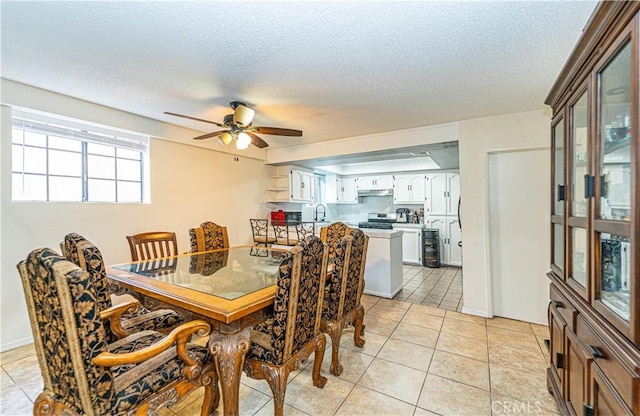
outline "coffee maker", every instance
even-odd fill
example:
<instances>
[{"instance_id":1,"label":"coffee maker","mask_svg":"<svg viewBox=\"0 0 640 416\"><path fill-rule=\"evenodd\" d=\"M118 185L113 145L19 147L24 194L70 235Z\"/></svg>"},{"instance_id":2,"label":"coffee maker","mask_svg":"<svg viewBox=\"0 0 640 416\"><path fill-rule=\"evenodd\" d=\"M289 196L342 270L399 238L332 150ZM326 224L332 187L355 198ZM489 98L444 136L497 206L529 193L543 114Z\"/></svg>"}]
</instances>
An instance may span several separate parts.
<instances>
[{"instance_id":1,"label":"coffee maker","mask_svg":"<svg viewBox=\"0 0 640 416\"><path fill-rule=\"evenodd\" d=\"M397 208L396 210L397 218L397 222L402 223L406 223L411 222L411 213L410 209L406 208Z\"/></svg>"}]
</instances>

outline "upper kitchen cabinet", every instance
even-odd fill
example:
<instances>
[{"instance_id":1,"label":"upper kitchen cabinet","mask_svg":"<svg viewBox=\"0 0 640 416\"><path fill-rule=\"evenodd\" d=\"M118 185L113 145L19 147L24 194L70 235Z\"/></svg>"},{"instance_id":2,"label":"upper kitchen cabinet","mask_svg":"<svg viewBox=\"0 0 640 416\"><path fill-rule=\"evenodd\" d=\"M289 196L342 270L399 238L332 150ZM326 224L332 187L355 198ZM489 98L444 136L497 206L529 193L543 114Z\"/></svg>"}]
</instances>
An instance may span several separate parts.
<instances>
[{"instance_id":1,"label":"upper kitchen cabinet","mask_svg":"<svg viewBox=\"0 0 640 416\"><path fill-rule=\"evenodd\" d=\"M437 215L458 216L458 207L460 195L460 181L458 173L437 173L435 174L430 174L426 176L426 187L427 191L426 195L427 199L426 208L429 215Z\"/></svg>"},{"instance_id":2,"label":"upper kitchen cabinet","mask_svg":"<svg viewBox=\"0 0 640 416\"><path fill-rule=\"evenodd\" d=\"M313 202L313 190L314 176L312 172L293 166L270 166L269 171L267 190L267 198L268 202L297 202L304 203Z\"/></svg>"},{"instance_id":3,"label":"upper kitchen cabinet","mask_svg":"<svg viewBox=\"0 0 640 416\"><path fill-rule=\"evenodd\" d=\"M378 190L393 189L393 175L379 175L377 176L359 176L357 179L357 191L370 190Z\"/></svg>"},{"instance_id":4,"label":"upper kitchen cabinet","mask_svg":"<svg viewBox=\"0 0 640 416\"><path fill-rule=\"evenodd\" d=\"M354 204L358 203L357 184L357 177L343 177L335 175L327 175L325 179L326 189L326 202L331 203Z\"/></svg>"},{"instance_id":5,"label":"upper kitchen cabinet","mask_svg":"<svg viewBox=\"0 0 640 416\"><path fill-rule=\"evenodd\" d=\"M424 174L416 174L412 175L398 175L394 176L394 204L400 204L407 203L411 204L420 203L424 203L427 199L426 191L427 189L427 176Z\"/></svg>"},{"instance_id":6,"label":"upper kitchen cabinet","mask_svg":"<svg viewBox=\"0 0 640 416\"><path fill-rule=\"evenodd\" d=\"M550 290L549 326L552 332L552 357L547 376L549 388L556 397L561 413L610 414L640 414L640 251L638 247L640 236L640 170L639 121L640 55L639 29L640 19L640 2L603 2L599 4L546 100L553 109L551 125L551 182L550 227L551 231L550 270L547 274L551 281Z\"/></svg>"}]
</instances>

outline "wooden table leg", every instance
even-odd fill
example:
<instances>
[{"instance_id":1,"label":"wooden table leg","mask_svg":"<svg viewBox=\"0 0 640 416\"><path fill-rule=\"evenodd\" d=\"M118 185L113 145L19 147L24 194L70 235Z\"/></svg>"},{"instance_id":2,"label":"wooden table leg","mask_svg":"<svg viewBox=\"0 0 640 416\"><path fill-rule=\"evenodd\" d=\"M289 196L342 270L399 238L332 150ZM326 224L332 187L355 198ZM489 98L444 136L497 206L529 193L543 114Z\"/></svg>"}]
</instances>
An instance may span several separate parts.
<instances>
[{"instance_id":1,"label":"wooden table leg","mask_svg":"<svg viewBox=\"0 0 640 416\"><path fill-rule=\"evenodd\" d=\"M250 345L250 328L245 328L240 331L234 333L212 332L209 341L209 348L213 356L219 379L219 384L223 401L224 411L224 416L235 416L239 415L239 387L246 353Z\"/></svg>"}]
</instances>

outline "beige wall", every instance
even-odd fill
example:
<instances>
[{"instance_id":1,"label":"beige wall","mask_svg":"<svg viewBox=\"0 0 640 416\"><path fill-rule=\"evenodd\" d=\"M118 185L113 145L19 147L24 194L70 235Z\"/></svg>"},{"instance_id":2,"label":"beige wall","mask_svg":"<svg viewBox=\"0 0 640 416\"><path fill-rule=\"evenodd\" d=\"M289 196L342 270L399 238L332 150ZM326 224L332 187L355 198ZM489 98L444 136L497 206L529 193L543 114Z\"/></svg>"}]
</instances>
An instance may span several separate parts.
<instances>
[{"instance_id":1,"label":"beige wall","mask_svg":"<svg viewBox=\"0 0 640 416\"><path fill-rule=\"evenodd\" d=\"M168 230L177 232L179 251L189 251L188 228L208 220L228 226L230 245L249 244L252 238L248 219L265 213L258 212L265 206L266 168L263 161L240 156L236 162L233 155L158 139L150 139L151 204L58 203L12 202L10 190L10 108L2 107L1 177L2 183L0 212L1 250L0 265L1 280L0 293L0 351L31 342L31 332L22 289L16 266L34 248L46 246L58 250L58 244L67 232L79 232L97 244L109 264L127 261L130 257L125 236L142 231Z\"/></svg>"},{"instance_id":2,"label":"beige wall","mask_svg":"<svg viewBox=\"0 0 640 416\"><path fill-rule=\"evenodd\" d=\"M485 316L492 316L491 301L491 293L489 199L489 154L529 149L542 149L549 148L550 113L544 110L535 111L468 120L459 122L459 147L462 205L461 209L463 248L463 290L464 312ZM539 172L529 172L533 175L540 175L544 178L549 178L548 168L543 166ZM541 237L536 243L546 248L541 251L548 253L549 240ZM549 195L532 195L528 198L549 198ZM540 227L548 227L548 222L544 222ZM508 257L510 253L500 253L504 257ZM522 238L533 238L523 234ZM526 220L526 213L523 213L523 220ZM539 279L547 279L543 274Z\"/></svg>"}]
</instances>

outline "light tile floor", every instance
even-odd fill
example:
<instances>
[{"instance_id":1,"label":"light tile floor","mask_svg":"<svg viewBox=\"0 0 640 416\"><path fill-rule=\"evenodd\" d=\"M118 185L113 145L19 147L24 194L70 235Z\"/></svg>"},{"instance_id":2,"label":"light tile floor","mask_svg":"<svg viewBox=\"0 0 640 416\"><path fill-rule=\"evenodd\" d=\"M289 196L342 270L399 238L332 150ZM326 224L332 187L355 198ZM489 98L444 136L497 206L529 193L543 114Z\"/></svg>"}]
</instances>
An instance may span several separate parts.
<instances>
[{"instance_id":1,"label":"light tile floor","mask_svg":"<svg viewBox=\"0 0 640 416\"><path fill-rule=\"evenodd\" d=\"M446 266L439 268L428 268L419 266L403 265L403 286L401 290L394 298L396 300L403 300L410 303L426 305L448 310L456 311L460 312L462 308L462 267Z\"/></svg>"},{"instance_id":2,"label":"light tile floor","mask_svg":"<svg viewBox=\"0 0 640 416\"><path fill-rule=\"evenodd\" d=\"M323 390L312 386L309 364L290 375L286 395L285 415L457 415L558 414L558 408L546 388L545 368L548 357L543 340L548 337L546 327L502 318L487 319L415 303L364 296L366 345L360 349L353 345L353 328L345 330L341 343L341 361L345 369L341 377L334 377L329 372L331 350L329 344L323 362L323 374L329 378ZM0 415L31 415L33 401L43 388L33 344L1 353ZM273 404L267 383L263 380L253 380L243 375L240 391L240 415L273 415ZM202 398L202 388L171 409L161 411L162 416L182 416L199 415ZM221 414L222 404L215 415Z\"/></svg>"}]
</instances>

